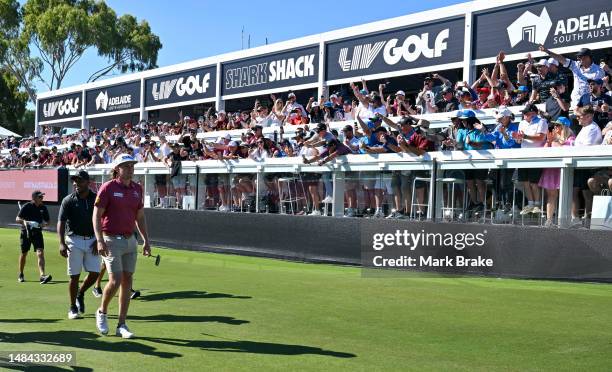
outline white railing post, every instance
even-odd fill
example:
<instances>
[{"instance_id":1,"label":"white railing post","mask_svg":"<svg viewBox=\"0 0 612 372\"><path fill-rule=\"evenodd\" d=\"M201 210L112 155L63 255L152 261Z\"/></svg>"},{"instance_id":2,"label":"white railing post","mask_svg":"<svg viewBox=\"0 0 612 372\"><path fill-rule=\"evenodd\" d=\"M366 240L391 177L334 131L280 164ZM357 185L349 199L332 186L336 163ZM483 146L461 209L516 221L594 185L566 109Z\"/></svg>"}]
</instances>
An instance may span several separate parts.
<instances>
[{"instance_id":1,"label":"white railing post","mask_svg":"<svg viewBox=\"0 0 612 372\"><path fill-rule=\"evenodd\" d=\"M558 209L557 213L558 217L558 227L569 227L571 222L571 210L573 194L573 186L574 172L573 161L570 157L569 159L563 159L566 166L560 169L560 184L558 205Z\"/></svg>"},{"instance_id":2,"label":"white railing post","mask_svg":"<svg viewBox=\"0 0 612 372\"><path fill-rule=\"evenodd\" d=\"M344 206L345 184L345 172L339 170L337 166L334 166L332 177L333 190L332 217L340 217L344 216Z\"/></svg>"}]
</instances>

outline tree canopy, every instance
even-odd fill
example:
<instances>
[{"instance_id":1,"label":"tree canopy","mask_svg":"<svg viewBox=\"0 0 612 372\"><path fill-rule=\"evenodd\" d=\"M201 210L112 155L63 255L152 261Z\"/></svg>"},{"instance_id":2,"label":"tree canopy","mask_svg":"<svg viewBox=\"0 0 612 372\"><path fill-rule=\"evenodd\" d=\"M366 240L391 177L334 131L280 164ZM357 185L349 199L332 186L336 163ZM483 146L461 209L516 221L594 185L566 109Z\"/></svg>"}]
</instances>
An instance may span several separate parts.
<instances>
[{"instance_id":1,"label":"tree canopy","mask_svg":"<svg viewBox=\"0 0 612 372\"><path fill-rule=\"evenodd\" d=\"M0 0L0 57L7 70L12 73L26 91L33 103L37 97L33 82L40 79L50 90L59 89L67 75L88 49L94 49L105 63L89 77L88 81L94 81L113 72L121 73L145 70L157 67L158 52L162 45L158 36L153 33L148 23L128 14L118 17L113 9L102 1L86 0L27 0L21 7L16 0Z\"/></svg>"}]
</instances>

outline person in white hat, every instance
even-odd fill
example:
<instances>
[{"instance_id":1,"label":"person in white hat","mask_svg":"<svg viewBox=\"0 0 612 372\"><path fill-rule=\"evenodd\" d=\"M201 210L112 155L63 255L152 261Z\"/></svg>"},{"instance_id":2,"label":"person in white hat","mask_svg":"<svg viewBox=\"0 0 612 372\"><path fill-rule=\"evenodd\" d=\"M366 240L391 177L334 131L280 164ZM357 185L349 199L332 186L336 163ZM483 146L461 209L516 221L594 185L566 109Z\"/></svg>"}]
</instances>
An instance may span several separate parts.
<instances>
[{"instance_id":1,"label":"person in white hat","mask_svg":"<svg viewBox=\"0 0 612 372\"><path fill-rule=\"evenodd\" d=\"M97 242L97 249L105 264L109 275L109 280L104 289L100 307L96 312L96 327L105 336L108 332L107 312L109 303L119 289L119 311L116 335L125 338L132 338L134 335L126 325L126 320L131 293L133 275L135 271L137 252L137 241L134 234L135 226L144 240L143 249L143 255L150 256L151 251L144 212L143 190L140 185L132 181L136 160L130 154L121 154L115 159L112 174L113 179L103 184L99 190L94 206L93 219L94 230Z\"/></svg>"}]
</instances>

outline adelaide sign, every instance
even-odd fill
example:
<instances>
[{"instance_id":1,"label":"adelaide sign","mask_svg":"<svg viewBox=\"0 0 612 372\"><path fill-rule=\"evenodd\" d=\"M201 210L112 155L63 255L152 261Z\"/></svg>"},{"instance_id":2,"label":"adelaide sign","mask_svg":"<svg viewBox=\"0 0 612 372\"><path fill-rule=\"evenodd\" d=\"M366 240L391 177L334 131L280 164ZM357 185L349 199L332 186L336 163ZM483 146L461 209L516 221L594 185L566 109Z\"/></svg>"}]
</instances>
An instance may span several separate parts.
<instances>
[{"instance_id":1,"label":"adelaide sign","mask_svg":"<svg viewBox=\"0 0 612 372\"><path fill-rule=\"evenodd\" d=\"M531 2L527 5L518 6L476 14L474 18L475 32L473 51L475 59L494 57L501 49L509 54L534 51L538 49L538 45L542 44L550 49L612 40L612 2L608 0L590 0L586 2L571 0L553 0L555 1Z\"/></svg>"},{"instance_id":2,"label":"adelaide sign","mask_svg":"<svg viewBox=\"0 0 612 372\"><path fill-rule=\"evenodd\" d=\"M140 106L140 80L128 83L91 90L86 92L86 115L105 113L117 112L141 107Z\"/></svg>"}]
</instances>

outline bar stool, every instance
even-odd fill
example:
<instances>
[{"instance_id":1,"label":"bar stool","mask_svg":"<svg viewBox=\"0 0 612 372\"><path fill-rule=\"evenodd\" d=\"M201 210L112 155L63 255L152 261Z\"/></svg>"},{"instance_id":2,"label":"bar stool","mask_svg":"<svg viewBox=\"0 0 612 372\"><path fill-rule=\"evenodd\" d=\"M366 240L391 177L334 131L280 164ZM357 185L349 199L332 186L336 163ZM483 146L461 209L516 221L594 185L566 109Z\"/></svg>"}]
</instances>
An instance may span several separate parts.
<instances>
[{"instance_id":1,"label":"bar stool","mask_svg":"<svg viewBox=\"0 0 612 372\"><path fill-rule=\"evenodd\" d=\"M288 202L291 214L295 214L296 210L300 211L299 203L303 202L307 205L307 201L306 194L301 177L290 176L288 177L282 177L278 179L278 188L279 198L280 214L286 214L287 210L287 205ZM301 187L303 196L299 196L298 191L298 180ZM295 203L295 209L293 208Z\"/></svg>"},{"instance_id":2,"label":"bar stool","mask_svg":"<svg viewBox=\"0 0 612 372\"><path fill-rule=\"evenodd\" d=\"M164 199L163 206L165 208L177 208L177 200L175 196L167 196L162 199Z\"/></svg>"},{"instance_id":3,"label":"bar stool","mask_svg":"<svg viewBox=\"0 0 612 372\"><path fill-rule=\"evenodd\" d=\"M438 178L437 182L441 184L443 189L445 184L447 187L447 192L446 203L441 208L443 220L453 221L455 217L455 212L460 210L460 216L465 215L465 211L467 200L467 195L465 181L464 179L451 177L445 177L443 178ZM462 203L461 207L455 207L455 185L459 185L463 187L463 194ZM450 193L448 190L449 186L451 188ZM448 214L451 218L446 218Z\"/></svg>"},{"instance_id":4,"label":"bar stool","mask_svg":"<svg viewBox=\"0 0 612 372\"><path fill-rule=\"evenodd\" d=\"M522 183L517 180L513 180L513 193L512 216L512 224L515 224L516 219L515 218L516 213L514 213L516 205L516 190L521 188ZM539 220L539 225L543 227L543 222L546 217L546 207L544 203L544 199L545 193L544 189L540 188L540 193L541 207L540 205L541 210ZM522 190L521 211L525 208L525 195L526 194L524 190ZM525 226L525 215L521 215L521 225Z\"/></svg>"},{"instance_id":5,"label":"bar stool","mask_svg":"<svg viewBox=\"0 0 612 372\"><path fill-rule=\"evenodd\" d=\"M485 223L487 219L487 214L491 215L490 216L490 221L493 221L494 217L493 212L494 214L494 206L496 199L496 195L495 182L488 178L485 181L485 197L483 203L483 216L481 222ZM490 208L487 207L487 203L488 199L489 191L491 196L491 203Z\"/></svg>"}]
</instances>

